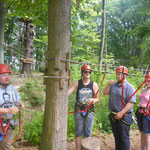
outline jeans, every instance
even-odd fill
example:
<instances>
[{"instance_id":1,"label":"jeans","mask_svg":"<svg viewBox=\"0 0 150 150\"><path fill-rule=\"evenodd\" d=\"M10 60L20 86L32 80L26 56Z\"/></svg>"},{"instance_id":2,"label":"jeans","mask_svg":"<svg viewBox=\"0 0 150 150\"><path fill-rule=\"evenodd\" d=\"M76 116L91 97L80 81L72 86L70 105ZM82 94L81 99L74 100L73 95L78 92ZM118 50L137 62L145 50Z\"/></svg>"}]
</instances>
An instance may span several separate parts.
<instances>
[{"instance_id":1,"label":"jeans","mask_svg":"<svg viewBox=\"0 0 150 150\"><path fill-rule=\"evenodd\" d=\"M132 113L129 114L128 113L125 117L121 118L123 119L122 121L117 119L115 119L111 117L110 118L111 125L113 134L115 139L115 150L130 150L130 136L129 138L130 125L132 122ZM126 124L122 122L126 122L128 124Z\"/></svg>"},{"instance_id":2,"label":"jeans","mask_svg":"<svg viewBox=\"0 0 150 150\"><path fill-rule=\"evenodd\" d=\"M75 127L75 129L76 137L81 136L87 137L92 136L92 131L94 120L94 113L95 112L89 111L87 115L85 116L87 117L83 117L80 113L76 112L78 113L74 113Z\"/></svg>"}]
</instances>

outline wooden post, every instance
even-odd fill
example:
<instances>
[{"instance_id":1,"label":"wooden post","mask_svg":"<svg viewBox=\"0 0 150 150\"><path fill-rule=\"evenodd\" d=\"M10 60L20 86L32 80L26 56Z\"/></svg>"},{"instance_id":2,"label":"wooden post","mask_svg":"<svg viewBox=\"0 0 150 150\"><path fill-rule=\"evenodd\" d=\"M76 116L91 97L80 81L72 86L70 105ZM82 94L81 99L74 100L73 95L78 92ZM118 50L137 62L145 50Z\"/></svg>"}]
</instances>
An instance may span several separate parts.
<instances>
[{"instance_id":1,"label":"wooden post","mask_svg":"<svg viewBox=\"0 0 150 150\"><path fill-rule=\"evenodd\" d=\"M93 137L89 137L82 140L81 150L100 150L100 140L97 138Z\"/></svg>"},{"instance_id":2,"label":"wooden post","mask_svg":"<svg viewBox=\"0 0 150 150\"><path fill-rule=\"evenodd\" d=\"M68 85L69 87L71 85L71 81L72 73L70 69L68 72L68 77L69 77L68 81Z\"/></svg>"},{"instance_id":3,"label":"wooden post","mask_svg":"<svg viewBox=\"0 0 150 150\"><path fill-rule=\"evenodd\" d=\"M70 63L71 53L69 52L67 52L66 57L67 61L66 62L66 71L69 70L70 70Z\"/></svg>"},{"instance_id":4,"label":"wooden post","mask_svg":"<svg viewBox=\"0 0 150 150\"><path fill-rule=\"evenodd\" d=\"M61 51L57 51L56 53L55 62L55 69L61 70L60 69L61 63L61 59L60 61L62 54L61 56Z\"/></svg>"},{"instance_id":5,"label":"wooden post","mask_svg":"<svg viewBox=\"0 0 150 150\"><path fill-rule=\"evenodd\" d=\"M65 78L61 78L59 81L60 84L59 85L60 88L63 89L65 85ZM60 70L60 77L65 77L65 73L66 75L65 71L66 70Z\"/></svg>"}]
</instances>

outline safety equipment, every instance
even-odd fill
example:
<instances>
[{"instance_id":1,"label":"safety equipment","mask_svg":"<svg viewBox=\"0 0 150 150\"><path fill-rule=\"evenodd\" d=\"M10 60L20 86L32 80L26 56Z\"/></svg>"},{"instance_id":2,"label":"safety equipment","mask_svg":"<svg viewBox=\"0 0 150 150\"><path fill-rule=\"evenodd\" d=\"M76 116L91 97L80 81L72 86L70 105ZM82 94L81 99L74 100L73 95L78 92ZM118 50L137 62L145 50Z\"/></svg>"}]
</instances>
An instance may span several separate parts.
<instances>
[{"instance_id":1,"label":"safety equipment","mask_svg":"<svg viewBox=\"0 0 150 150\"><path fill-rule=\"evenodd\" d=\"M0 64L0 74L7 73L11 73L11 72L8 66L4 64Z\"/></svg>"},{"instance_id":2,"label":"safety equipment","mask_svg":"<svg viewBox=\"0 0 150 150\"><path fill-rule=\"evenodd\" d=\"M147 80L145 81L150 80L150 73L149 73L145 75L145 80Z\"/></svg>"},{"instance_id":3,"label":"safety equipment","mask_svg":"<svg viewBox=\"0 0 150 150\"><path fill-rule=\"evenodd\" d=\"M127 74L128 76L128 69L124 66L118 66L120 67L116 68L116 72L123 73L123 67L124 69L124 74Z\"/></svg>"},{"instance_id":4,"label":"safety equipment","mask_svg":"<svg viewBox=\"0 0 150 150\"><path fill-rule=\"evenodd\" d=\"M81 71L88 70L92 71L90 66L88 65L84 65L81 67Z\"/></svg>"}]
</instances>

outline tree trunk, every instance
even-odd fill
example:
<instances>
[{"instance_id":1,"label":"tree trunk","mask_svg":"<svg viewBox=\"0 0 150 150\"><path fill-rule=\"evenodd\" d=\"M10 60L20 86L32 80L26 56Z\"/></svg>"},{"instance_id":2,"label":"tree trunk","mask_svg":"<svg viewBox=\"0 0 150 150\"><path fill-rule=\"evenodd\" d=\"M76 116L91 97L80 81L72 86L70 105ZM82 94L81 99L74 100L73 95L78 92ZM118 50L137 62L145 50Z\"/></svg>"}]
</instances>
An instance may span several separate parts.
<instances>
[{"instance_id":1,"label":"tree trunk","mask_svg":"<svg viewBox=\"0 0 150 150\"><path fill-rule=\"evenodd\" d=\"M105 4L106 0L101 0L103 1L102 8L102 28L101 41L100 47L99 60L99 66L100 64L99 70L101 70L102 64L102 60L104 48L105 32L106 20Z\"/></svg>"},{"instance_id":2,"label":"tree trunk","mask_svg":"<svg viewBox=\"0 0 150 150\"><path fill-rule=\"evenodd\" d=\"M4 2L0 2L0 64L3 64L4 62L4 20L5 16L4 9Z\"/></svg>"},{"instance_id":3,"label":"tree trunk","mask_svg":"<svg viewBox=\"0 0 150 150\"><path fill-rule=\"evenodd\" d=\"M89 137L82 140L81 150L100 150L100 142L99 138L91 137Z\"/></svg>"},{"instance_id":4,"label":"tree trunk","mask_svg":"<svg viewBox=\"0 0 150 150\"><path fill-rule=\"evenodd\" d=\"M26 29L25 44L24 53L25 59L20 60L23 62L23 72L22 72L25 77L29 77L32 76L31 71L31 63L34 61L32 60L33 54L33 48L34 32L34 28L35 28L34 24L30 21L26 21Z\"/></svg>"},{"instance_id":5,"label":"tree trunk","mask_svg":"<svg viewBox=\"0 0 150 150\"><path fill-rule=\"evenodd\" d=\"M48 78L46 84L46 102L45 107L44 118L42 134L41 140L39 148L41 150L66 150L67 127L67 122L68 102L68 87L68 83L66 79L64 81L64 89L62 86L60 89L60 79L50 78ZM48 36L48 52L47 54L49 59L48 63L47 74L49 76L60 76L60 72L65 72L65 64L64 62L60 62L60 67L59 64L55 64L57 56L59 56L56 54L61 54L61 58L65 59L66 57L66 53L70 51L70 6L71 0L49 0L49 24L48 29L49 27Z\"/></svg>"}]
</instances>

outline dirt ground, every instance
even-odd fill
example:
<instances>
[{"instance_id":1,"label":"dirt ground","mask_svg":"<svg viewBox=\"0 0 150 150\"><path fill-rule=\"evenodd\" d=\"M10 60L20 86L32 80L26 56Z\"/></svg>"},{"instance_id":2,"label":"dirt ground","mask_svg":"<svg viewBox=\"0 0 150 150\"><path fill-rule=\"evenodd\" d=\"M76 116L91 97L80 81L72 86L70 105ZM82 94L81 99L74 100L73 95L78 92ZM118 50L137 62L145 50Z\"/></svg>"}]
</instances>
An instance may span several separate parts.
<instances>
[{"instance_id":1,"label":"dirt ground","mask_svg":"<svg viewBox=\"0 0 150 150\"><path fill-rule=\"evenodd\" d=\"M101 150L113 150L115 149L115 145L113 136L112 134L106 135L101 133L96 137L99 138L100 142L100 144ZM140 146L140 134L138 130L132 130L131 129L130 134L131 150L138 150ZM67 145L67 150L75 150L75 141L70 141L72 142L68 142Z\"/></svg>"},{"instance_id":2,"label":"dirt ground","mask_svg":"<svg viewBox=\"0 0 150 150\"><path fill-rule=\"evenodd\" d=\"M114 150L115 148L114 139L112 134L106 135L101 133L97 136L96 137L100 139L100 144L101 150ZM140 134L138 130L132 130L131 129L130 134L131 150L138 150L140 146ZM32 146L27 142L22 140L21 142L14 143L16 144L13 146L13 150L38 150L38 146ZM75 150L75 140L73 140L68 142L67 143L67 150Z\"/></svg>"}]
</instances>

